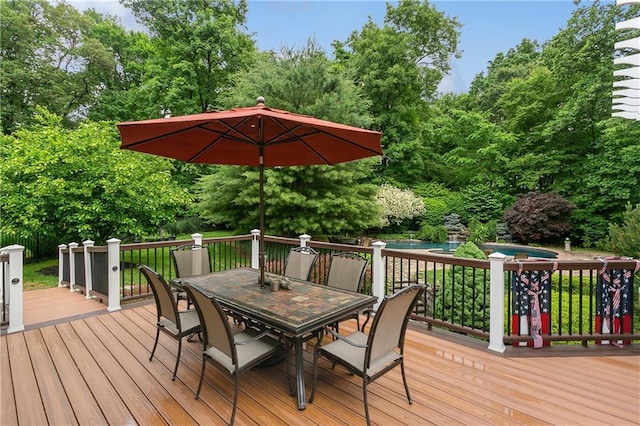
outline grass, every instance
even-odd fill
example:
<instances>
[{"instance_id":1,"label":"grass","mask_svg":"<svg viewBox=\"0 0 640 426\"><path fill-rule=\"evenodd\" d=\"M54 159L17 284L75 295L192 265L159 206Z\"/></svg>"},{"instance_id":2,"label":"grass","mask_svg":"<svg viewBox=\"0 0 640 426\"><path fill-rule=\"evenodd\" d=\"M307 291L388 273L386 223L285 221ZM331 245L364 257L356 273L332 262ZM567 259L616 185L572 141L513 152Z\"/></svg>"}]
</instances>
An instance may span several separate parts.
<instances>
[{"instance_id":1,"label":"grass","mask_svg":"<svg viewBox=\"0 0 640 426\"><path fill-rule=\"evenodd\" d=\"M42 261L40 262L28 263L24 265L23 276L24 285L23 287L25 291L32 290L54 287L58 286L58 258ZM54 276L43 271L50 271L54 273Z\"/></svg>"}]
</instances>

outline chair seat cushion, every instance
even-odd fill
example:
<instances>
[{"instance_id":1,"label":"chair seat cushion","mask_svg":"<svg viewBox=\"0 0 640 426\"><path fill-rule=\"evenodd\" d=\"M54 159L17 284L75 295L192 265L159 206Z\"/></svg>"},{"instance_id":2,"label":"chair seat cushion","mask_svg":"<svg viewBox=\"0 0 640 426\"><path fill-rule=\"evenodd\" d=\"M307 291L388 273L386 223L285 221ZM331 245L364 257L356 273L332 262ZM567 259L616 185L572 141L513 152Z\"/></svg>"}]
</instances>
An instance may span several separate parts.
<instances>
[{"instance_id":1,"label":"chair seat cushion","mask_svg":"<svg viewBox=\"0 0 640 426\"><path fill-rule=\"evenodd\" d=\"M200 327L199 317L196 310L192 309L187 311L178 311L182 328L182 336L199 331ZM166 331L174 336L178 336L179 332L175 323L166 318L162 317L158 323L158 325Z\"/></svg>"},{"instance_id":2,"label":"chair seat cushion","mask_svg":"<svg viewBox=\"0 0 640 426\"><path fill-rule=\"evenodd\" d=\"M326 353L342 360L354 369L362 374L364 369L365 355L366 348L353 346L345 341L338 339L321 347L320 350ZM378 371L402 358L401 354L393 350L390 350L371 362L371 364L366 373L369 377L375 375ZM346 336L346 339L358 345L366 345L368 340L368 336L360 331L356 331Z\"/></svg>"},{"instance_id":3,"label":"chair seat cushion","mask_svg":"<svg viewBox=\"0 0 640 426\"><path fill-rule=\"evenodd\" d=\"M234 340L236 343L236 348L238 359L238 364L237 369L240 370L253 363L256 359L261 359L272 353L280 349L280 343L268 335L246 344L239 344L236 342L243 342L251 339L259 333L256 330L249 328L234 335ZM236 369L230 357L214 347L210 347L203 353L233 374Z\"/></svg>"}]
</instances>

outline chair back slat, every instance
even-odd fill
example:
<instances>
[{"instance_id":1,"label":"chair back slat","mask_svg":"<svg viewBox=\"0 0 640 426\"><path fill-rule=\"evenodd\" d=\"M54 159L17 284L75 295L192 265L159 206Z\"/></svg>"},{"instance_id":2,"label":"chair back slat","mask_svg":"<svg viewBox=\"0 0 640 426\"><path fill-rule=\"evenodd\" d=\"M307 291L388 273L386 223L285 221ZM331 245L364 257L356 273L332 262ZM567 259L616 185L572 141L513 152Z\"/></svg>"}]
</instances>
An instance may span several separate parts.
<instances>
[{"instance_id":1,"label":"chair back slat","mask_svg":"<svg viewBox=\"0 0 640 426\"><path fill-rule=\"evenodd\" d=\"M179 330L180 320L177 311L177 305L173 294L163 277L146 265L139 265L139 269L146 278L152 290L156 304L158 314L158 318L163 317L177 325Z\"/></svg>"},{"instance_id":2,"label":"chair back slat","mask_svg":"<svg viewBox=\"0 0 640 426\"><path fill-rule=\"evenodd\" d=\"M195 307L198 312L202 329L203 337L203 344L206 350L213 347L220 351L232 359L233 364L237 364L235 347L232 340L233 337L227 317L217 301L212 297L205 294L197 288L185 286L185 290L193 302Z\"/></svg>"},{"instance_id":3,"label":"chair back slat","mask_svg":"<svg viewBox=\"0 0 640 426\"><path fill-rule=\"evenodd\" d=\"M333 254L331 261L327 281L327 286L355 292L359 292L368 262L368 259L356 253L348 252Z\"/></svg>"},{"instance_id":4,"label":"chair back slat","mask_svg":"<svg viewBox=\"0 0 640 426\"><path fill-rule=\"evenodd\" d=\"M194 244L180 245L170 251L176 272L177 277L183 277L199 275L209 273L211 272L211 262L208 247Z\"/></svg>"},{"instance_id":5,"label":"chair back slat","mask_svg":"<svg viewBox=\"0 0 640 426\"><path fill-rule=\"evenodd\" d=\"M284 274L285 276L304 280L308 279L311 270L318 256L318 253L310 247L295 247L290 250L286 263Z\"/></svg>"},{"instance_id":6,"label":"chair back slat","mask_svg":"<svg viewBox=\"0 0 640 426\"><path fill-rule=\"evenodd\" d=\"M419 297L424 290L425 285L411 285L384 299L375 315L374 320L369 333L368 354L365 361L367 366L371 365L378 358L397 348L402 349L407 325L412 311Z\"/></svg>"}]
</instances>

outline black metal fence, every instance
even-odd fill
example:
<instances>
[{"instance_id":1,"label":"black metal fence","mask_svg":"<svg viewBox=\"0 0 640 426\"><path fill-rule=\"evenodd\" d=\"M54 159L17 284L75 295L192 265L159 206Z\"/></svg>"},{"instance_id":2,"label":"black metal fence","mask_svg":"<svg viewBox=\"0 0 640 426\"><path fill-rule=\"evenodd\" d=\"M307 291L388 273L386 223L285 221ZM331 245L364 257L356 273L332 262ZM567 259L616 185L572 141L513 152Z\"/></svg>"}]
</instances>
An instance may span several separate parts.
<instances>
[{"instance_id":1,"label":"black metal fence","mask_svg":"<svg viewBox=\"0 0 640 426\"><path fill-rule=\"evenodd\" d=\"M54 258L58 256L58 246L60 239L56 237L38 234L31 236L22 236L17 233L0 233L0 247L3 247L16 244L25 247L24 254L24 262L30 262Z\"/></svg>"}]
</instances>

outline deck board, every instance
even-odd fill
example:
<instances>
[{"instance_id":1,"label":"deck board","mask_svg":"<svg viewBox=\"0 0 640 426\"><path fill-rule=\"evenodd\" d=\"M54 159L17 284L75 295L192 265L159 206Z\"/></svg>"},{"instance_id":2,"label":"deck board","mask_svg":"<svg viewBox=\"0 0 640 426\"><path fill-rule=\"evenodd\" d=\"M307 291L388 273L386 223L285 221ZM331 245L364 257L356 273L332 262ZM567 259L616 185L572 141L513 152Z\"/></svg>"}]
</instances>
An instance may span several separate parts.
<instances>
[{"instance_id":1,"label":"deck board","mask_svg":"<svg viewBox=\"0 0 640 426\"><path fill-rule=\"evenodd\" d=\"M163 425L224 424L230 418L233 383L229 375L207 364L201 398L195 401L193 394L198 384L201 365L201 343L185 341L177 378L170 380L178 344L162 333L153 361L148 359L155 337L155 307L151 302L109 313L90 304L97 302L58 288L55 297L74 298L67 305L66 317L47 318L43 313L24 332L0 336L1 398L0 425L87 424L124 424ZM631 344L622 350L593 346L586 348L509 348L501 355L487 350L484 342L412 324L406 335L406 371L413 403L407 403L399 368L390 372L369 386L369 404L372 423L376 425L446 425L640 424L640 347ZM303 412L297 409L296 399L288 393L286 363L249 371L241 376L236 425L364 425L361 379L338 367L334 370L324 358L319 364L319 382L315 400ZM311 391L313 353L311 340L304 355L307 397ZM355 320L341 324L342 333L354 330ZM69 307L89 303L91 309L75 311Z\"/></svg>"}]
</instances>

